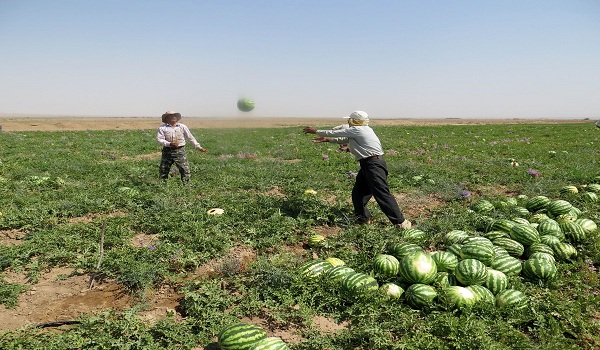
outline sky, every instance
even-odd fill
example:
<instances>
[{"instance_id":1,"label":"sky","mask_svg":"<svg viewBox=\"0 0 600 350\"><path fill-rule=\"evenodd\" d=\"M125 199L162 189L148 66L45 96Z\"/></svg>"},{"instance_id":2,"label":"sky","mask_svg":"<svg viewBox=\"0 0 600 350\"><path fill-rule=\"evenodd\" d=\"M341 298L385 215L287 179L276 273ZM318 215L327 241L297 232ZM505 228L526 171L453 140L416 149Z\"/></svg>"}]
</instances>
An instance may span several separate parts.
<instances>
[{"instance_id":1,"label":"sky","mask_svg":"<svg viewBox=\"0 0 600 350\"><path fill-rule=\"evenodd\" d=\"M0 115L25 115L151 117L172 109L190 117L283 117L324 118L345 116L356 110L364 110L374 118L529 118L576 119L600 117L600 1L596 0L473 0L356 1L352 0L199 0L195 1L123 0L0 0ZM241 97L254 99L257 108L250 112L237 111L236 102Z\"/></svg>"}]
</instances>

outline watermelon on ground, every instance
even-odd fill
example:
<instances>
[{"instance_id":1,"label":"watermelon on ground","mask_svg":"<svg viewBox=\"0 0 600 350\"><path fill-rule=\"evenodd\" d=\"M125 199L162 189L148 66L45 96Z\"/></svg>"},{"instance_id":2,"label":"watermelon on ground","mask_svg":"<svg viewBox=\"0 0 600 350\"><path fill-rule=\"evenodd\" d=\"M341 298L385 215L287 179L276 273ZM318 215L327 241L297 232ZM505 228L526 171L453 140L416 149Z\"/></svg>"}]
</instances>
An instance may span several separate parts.
<instances>
[{"instance_id":1,"label":"watermelon on ground","mask_svg":"<svg viewBox=\"0 0 600 350\"><path fill-rule=\"evenodd\" d=\"M437 267L434 260L432 259L430 255L424 252L415 252L404 257L400 261L399 277L404 281L411 284L416 283L429 284L435 280L437 272Z\"/></svg>"},{"instance_id":2,"label":"watermelon on ground","mask_svg":"<svg viewBox=\"0 0 600 350\"><path fill-rule=\"evenodd\" d=\"M518 310L527 307L527 298L525 294L520 291L513 289L506 289L496 295L496 306L500 309L514 309Z\"/></svg>"},{"instance_id":3,"label":"watermelon on ground","mask_svg":"<svg viewBox=\"0 0 600 350\"><path fill-rule=\"evenodd\" d=\"M439 303L447 308L452 309L470 307L474 305L477 299L477 298L472 291L464 287L458 286L448 286L450 287L443 288L440 294L439 299Z\"/></svg>"},{"instance_id":4,"label":"watermelon on ground","mask_svg":"<svg viewBox=\"0 0 600 350\"><path fill-rule=\"evenodd\" d=\"M458 281L465 286L474 285L482 285L486 282L488 268L480 261L475 259L464 259L458 263L455 269L455 275Z\"/></svg>"},{"instance_id":5,"label":"watermelon on ground","mask_svg":"<svg viewBox=\"0 0 600 350\"><path fill-rule=\"evenodd\" d=\"M398 274L400 264L397 258L392 255L386 254L380 254L375 257L373 266L375 273L385 277L392 277Z\"/></svg>"},{"instance_id":6,"label":"watermelon on ground","mask_svg":"<svg viewBox=\"0 0 600 350\"><path fill-rule=\"evenodd\" d=\"M254 345L267 337L266 331L259 326L247 323L241 322L225 327L218 335L218 342L221 349L226 350L249 350Z\"/></svg>"},{"instance_id":7,"label":"watermelon on ground","mask_svg":"<svg viewBox=\"0 0 600 350\"><path fill-rule=\"evenodd\" d=\"M523 272L524 276L530 279L535 280L549 280L555 278L557 274L557 269L555 263L547 259L537 258L532 258L527 260L523 264Z\"/></svg>"},{"instance_id":8,"label":"watermelon on ground","mask_svg":"<svg viewBox=\"0 0 600 350\"><path fill-rule=\"evenodd\" d=\"M405 293L405 297L408 304L412 307L416 309L420 309L427 306L431 306L436 298L437 298L438 294L435 288L429 285L417 283L418 284L413 284L408 287Z\"/></svg>"}]
</instances>

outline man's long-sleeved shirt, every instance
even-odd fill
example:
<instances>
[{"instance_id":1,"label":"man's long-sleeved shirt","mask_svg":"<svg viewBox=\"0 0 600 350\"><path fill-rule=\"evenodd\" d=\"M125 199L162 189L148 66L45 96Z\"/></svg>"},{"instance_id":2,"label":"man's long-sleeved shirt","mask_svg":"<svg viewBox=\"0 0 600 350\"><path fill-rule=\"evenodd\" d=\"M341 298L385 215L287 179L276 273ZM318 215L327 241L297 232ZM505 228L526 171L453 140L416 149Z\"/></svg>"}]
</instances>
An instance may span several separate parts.
<instances>
[{"instance_id":1,"label":"man's long-sleeved shirt","mask_svg":"<svg viewBox=\"0 0 600 350\"><path fill-rule=\"evenodd\" d=\"M181 146L185 146L186 140L193 144L196 148L200 147L200 143L196 140L186 125L179 123L177 123L174 127L167 123L163 123L163 124L159 126L157 136L157 141L165 147L169 147L171 142L175 142L178 143L178 147Z\"/></svg>"},{"instance_id":2,"label":"man's long-sleeved shirt","mask_svg":"<svg viewBox=\"0 0 600 350\"><path fill-rule=\"evenodd\" d=\"M368 126L352 126L344 129L332 130L317 130L316 134L323 137L327 137L330 142L341 144L348 143L350 151L354 156L356 160L359 160L373 156L379 156L384 154L383 148L379 139L373 130Z\"/></svg>"}]
</instances>

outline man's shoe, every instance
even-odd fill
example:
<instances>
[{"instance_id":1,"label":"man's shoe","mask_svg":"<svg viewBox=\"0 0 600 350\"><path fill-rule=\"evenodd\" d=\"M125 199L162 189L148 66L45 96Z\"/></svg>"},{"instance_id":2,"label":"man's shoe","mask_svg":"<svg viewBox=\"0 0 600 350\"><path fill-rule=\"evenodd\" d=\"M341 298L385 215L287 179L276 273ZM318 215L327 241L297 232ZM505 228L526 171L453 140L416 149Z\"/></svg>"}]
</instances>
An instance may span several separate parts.
<instances>
[{"instance_id":1,"label":"man's shoe","mask_svg":"<svg viewBox=\"0 0 600 350\"><path fill-rule=\"evenodd\" d=\"M401 224L397 225L402 229L407 230L407 229L411 229L412 225L412 223L408 220L404 220Z\"/></svg>"},{"instance_id":2,"label":"man's shoe","mask_svg":"<svg viewBox=\"0 0 600 350\"><path fill-rule=\"evenodd\" d=\"M370 218L366 219L368 218L358 218L356 221L357 224L359 225L370 224L372 222Z\"/></svg>"}]
</instances>

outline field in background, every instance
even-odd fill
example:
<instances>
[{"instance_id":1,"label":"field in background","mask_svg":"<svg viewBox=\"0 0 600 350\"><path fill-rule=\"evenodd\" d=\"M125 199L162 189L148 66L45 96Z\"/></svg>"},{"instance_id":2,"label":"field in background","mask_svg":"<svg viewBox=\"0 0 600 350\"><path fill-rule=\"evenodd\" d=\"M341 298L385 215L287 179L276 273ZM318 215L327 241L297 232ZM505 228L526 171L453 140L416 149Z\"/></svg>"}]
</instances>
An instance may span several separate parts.
<instances>
[{"instance_id":1,"label":"field in background","mask_svg":"<svg viewBox=\"0 0 600 350\"><path fill-rule=\"evenodd\" d=\"M239 320L254 323L286 341L294 349L399 349L403 348L532 349L600 348L600 242L597 234L578 245L577 260L559 263L559 278L545 285L514 278L510 283L531 299L527 310L501 311L489 306L462 312L439 309L414 310L404 303L375 298L348 300L324 280L307 280L298 275L298 267L307 260L336 256L358 271L372 272L372 258L400 239L400 233L390 226L374 202L370 204L377 222L362 226L353 225L349 198L357 165L348 153L338 153L334 144L313 144L297 125L272 128L202 128L184 119L209 153L189 152L193 175L189 188L180 184L175 173L165 184L157 181L160 148L154 139L157 122L152 118L145 127L118 130L18 131L2 120L0 167L0 315L3 320L0 347L36 349L90 348L101 344L112 349L216 349L215 336L226 325ZM453 229L481 232L469 207L480 198L498 201L519 195L561 197L559 189L566 184L581 187L600 177L599 131L591 122L446 125L378 125L372 122L383 143L390 172L389 184L405 213L428 237L422 244L429 251L445 249L442 236ZM588 218L600 223L600 204L570 197ZM77 321L55 332L30 327L60 320ZM306 246L307 237L315 233L326 235L327 245L317 248ZM78 122L66 120L55 126L67 130ZM337 120L309 120L311 124L332 125ZM223 216L207 215L210 208L223 208ZM19 124L37 128L36 122L19 120ZM317 191L315 196L304 194L309 189ZM499 209L492 216L506 214Z\"/></svg>"}]
</instances>

